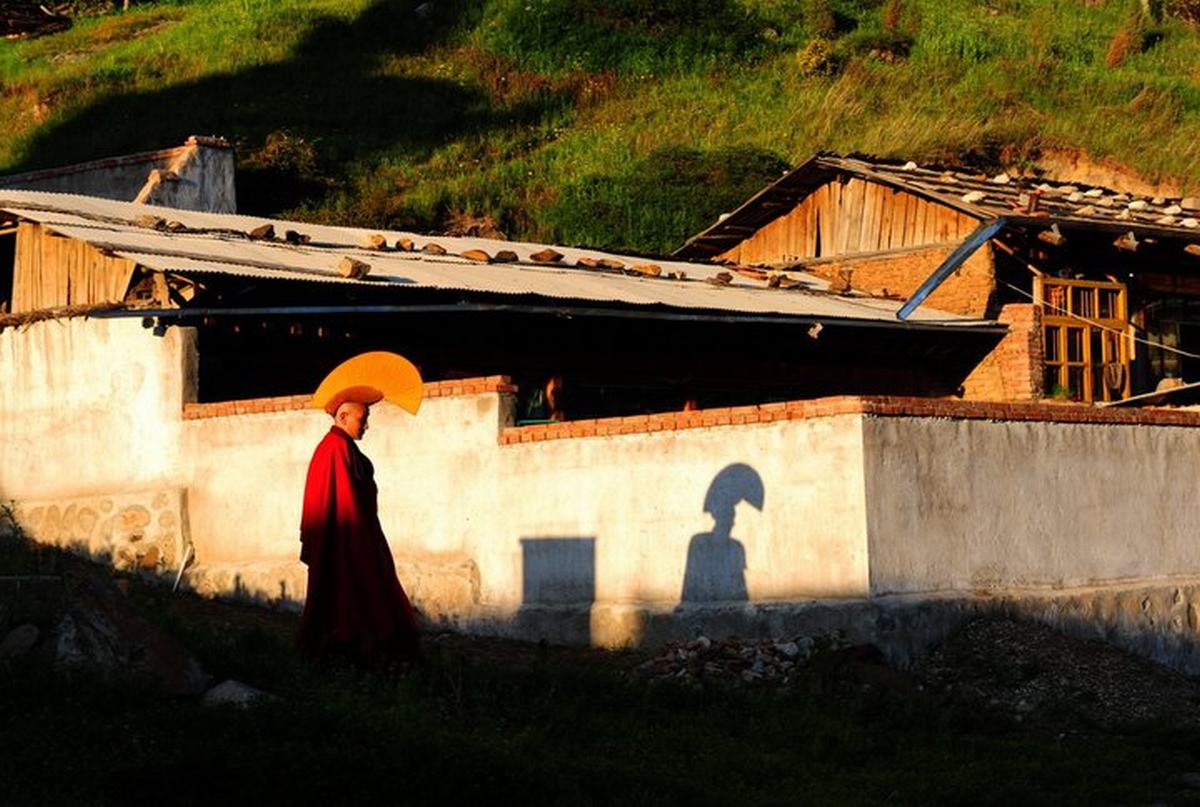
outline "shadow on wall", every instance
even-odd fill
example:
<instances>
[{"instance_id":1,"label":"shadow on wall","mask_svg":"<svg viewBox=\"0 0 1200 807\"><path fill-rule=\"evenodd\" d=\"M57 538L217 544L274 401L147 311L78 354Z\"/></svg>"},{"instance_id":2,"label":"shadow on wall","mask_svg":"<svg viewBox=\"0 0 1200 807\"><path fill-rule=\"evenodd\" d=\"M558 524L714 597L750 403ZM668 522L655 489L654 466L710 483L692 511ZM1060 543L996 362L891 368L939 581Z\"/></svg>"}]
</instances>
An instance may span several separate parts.
<instances>
[{"instance_id":1,"label":"shadow on wall","mask_svg":"<svg viewBox=\"0 0 1200 807\"><path fill-rule=\"evenodd\" d=\"M532 628L549 641L591 644L590 611L595 599L595 538L566 537L520 538L522 553L522 598L517 617L518 628Z\"/></svg>"},{"instance_id":2,"label":"shadow on wall","mask_svg":"<svg viewBox=\"0 0 1200 807\"><path fill-rule=\"evenodd\" d=\"M699 603L745 601L749 599L745 580L746 556L743 544L732 535L737 505L744 500L760 511L764 504L764 486L761 477L750 465L736 463L725 467L714 478L705 496L703 510L712 516L714 523L711 532L695 534L690 540L681 596L681 603Z\"/></svg>"}]
</instances>

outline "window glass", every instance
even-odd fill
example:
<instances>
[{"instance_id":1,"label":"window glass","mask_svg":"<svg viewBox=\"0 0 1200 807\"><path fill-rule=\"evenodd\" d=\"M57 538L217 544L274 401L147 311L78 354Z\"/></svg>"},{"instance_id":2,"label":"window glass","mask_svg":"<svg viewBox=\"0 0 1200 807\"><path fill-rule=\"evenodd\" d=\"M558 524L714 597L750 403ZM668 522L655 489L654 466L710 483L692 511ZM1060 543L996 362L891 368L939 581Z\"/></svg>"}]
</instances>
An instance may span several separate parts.
<instances>
[{"instance_id":1,"label":"window glass","mask_svg":"<svg viewBox=\"0 0 1200 807\"><path fill-rule=\"evenodd\" d=\"M1084 328L1068 327L1066 330L1066 357L1069 362L1080 362L1084 361L1084 343L1083 339L1084 333Z\"/></svg>"},{"instance_id":2,"label":"window glass","mask_svg":"<svg viewBox=\"0 0 1200 807\"><path fill-rule=\"evenodd\" d=\"M1044 330L1044 342L1043 346L1044 354L1044 358L1046 362L1054 362L1061 361L1060 341L1061 337L1059 326L1046 326Z\"/></svg>"}]
</instances>

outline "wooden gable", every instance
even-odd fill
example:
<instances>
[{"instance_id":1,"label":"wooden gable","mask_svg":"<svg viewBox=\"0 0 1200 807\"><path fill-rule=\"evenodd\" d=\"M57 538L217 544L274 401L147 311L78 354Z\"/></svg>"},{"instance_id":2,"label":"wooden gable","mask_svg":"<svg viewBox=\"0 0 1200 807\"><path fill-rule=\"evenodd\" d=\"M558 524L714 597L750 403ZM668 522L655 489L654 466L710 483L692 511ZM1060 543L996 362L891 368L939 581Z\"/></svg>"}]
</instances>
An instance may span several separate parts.
<instances>
[{"instance_id":1,"label":"wooden gable","mask_svg":"<svg viewBox=\"0 0 1200 807\"><path fill-rule=\"evenodd\" d=\"M866 253L960 241L979 225L976 219L943 205L879 183L854 177L833 180L821 185L803 198L790 212L773 220L727 251L717 256L717 260L749 264L764 264Z\"/></svg>"},{"instance_id":2,"label":"wooden gable","mask_svg":"<svg viewBox=\"0 0 1200 807\"><path fill-rule=\"evenodd\" d=\"M36 223L21 222L18 227L14 266L12 312L18 313L59 307L121 302L125 297L136 265L131 261L107 255L85 242L61 236Z\"/></svg>"}]
</instances>

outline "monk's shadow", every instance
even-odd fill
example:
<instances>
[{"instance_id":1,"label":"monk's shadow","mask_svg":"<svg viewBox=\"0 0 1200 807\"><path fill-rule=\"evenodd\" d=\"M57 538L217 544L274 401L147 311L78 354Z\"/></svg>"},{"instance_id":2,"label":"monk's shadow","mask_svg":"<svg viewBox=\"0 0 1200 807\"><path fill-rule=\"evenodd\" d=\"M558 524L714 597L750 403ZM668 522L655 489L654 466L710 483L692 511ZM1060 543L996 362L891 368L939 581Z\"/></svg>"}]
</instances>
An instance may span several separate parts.
<instances>
[{"instance_id":1,"label":"monk's shadow","mask_svg":"<svg viewBox=\"0 0 1200 807\"><path fill-rule=\"evenodd\" d=\"M743 544L732 536L738 502L746 501L761 512L764 500L764 487L760 475L749 465L736 463L723 468L714 478L706 494L703 509L712 516L714 523L712 531L693 535L689 544L681 597L681 603L704 603L728 601L748 601L748 595L745 577L746 557Z\"/></svg>"}]
</instances>

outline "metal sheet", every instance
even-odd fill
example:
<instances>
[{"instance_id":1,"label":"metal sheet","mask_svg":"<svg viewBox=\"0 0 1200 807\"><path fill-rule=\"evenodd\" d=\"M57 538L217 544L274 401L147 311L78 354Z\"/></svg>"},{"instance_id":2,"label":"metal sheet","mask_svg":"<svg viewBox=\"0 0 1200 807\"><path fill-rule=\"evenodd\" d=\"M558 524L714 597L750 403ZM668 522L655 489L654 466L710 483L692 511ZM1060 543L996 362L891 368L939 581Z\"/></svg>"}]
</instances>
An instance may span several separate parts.
<instances>
[{"instance_id":1,"label":"metal sheet","mask_svg":"<svg viewBox=\"0 0 1200 807\"><path fill-rule=\"evenodd\" d=\"M533 295L553 299L738 312L746 314L821 317L894 322L899 302L868 297L831 294L824 279L796 271L788 274L806 284L804 289L769 289L764 282L736 275L728 286L705 283L723 270L721 266L627 256L576 248L553 246L564 257L559 264L537 264L529 257L547 245L348 228L171 209L71 195L0 190L0 208L155 270L386 287L391 289L424 288L501 295ZM683 272L687 280L634 276L567 266L582 258L619 260L627 266L654 262L666 273ZM367 250L361 246L370 235L379 233L393 243L400 238L410 238L418 248L433 241L451 254ZM311 237L308 245L249 239L243 234L270 222L279 236L290 229ZM951 326L982 325L982 321L923 308L912 319ZM476 248L493 255L503 248L517 253L518 263L482 264L461 257L462 252ZM342 278L335 267L346 255L367 262L372 266L368 280ZM138 217L149 215L181 223L187 230L170 232L134 224Z\"/></svg>"}]
</instances>

